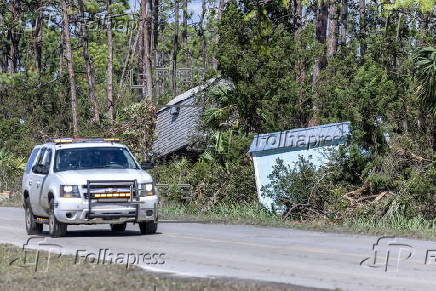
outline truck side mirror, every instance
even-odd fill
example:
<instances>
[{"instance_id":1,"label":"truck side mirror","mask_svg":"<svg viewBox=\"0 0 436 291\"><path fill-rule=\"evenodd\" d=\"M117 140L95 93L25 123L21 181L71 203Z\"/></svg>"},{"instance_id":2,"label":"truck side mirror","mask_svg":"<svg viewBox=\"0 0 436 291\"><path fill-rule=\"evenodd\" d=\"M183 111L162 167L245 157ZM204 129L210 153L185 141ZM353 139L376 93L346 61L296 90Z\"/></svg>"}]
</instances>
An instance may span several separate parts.
<instances>
[{"instance_id":1,"label":"truck side mirror","mask_svg":"<svg viewBox=\"0 0 436 291\"><path fill-rule=\"evenodd\" d=\"M141 164L141 169L146 170L155 168L154 167L154 163L152 162L145 162Z\"/></svg>"},{"instance_id":2,"label":"truck side mirror","mask_svg":"<svg viewBox=\"0 0 436 291\"><path fill-rule=\"evenodd\" d=\"M47 167L43 165L38 164L34 166L33 165L32 170L33 172L39 174L47 175L49 172L48 167Z\"/></svg>"},{"instance_id":3,"label":"truck side mirror","mask_svg":"<svg viewBox=\"0 0 436 291\"><path fill-rule=\"evenodd\" d=\"M38 165L34 165L32 168L32 172L34 173L38 173Z\"/></svg>"},{"instance_id":4,"label":"truck side mirror","mask_svg":"<svg viewBox=\"0 0 436 291\"><path fill-rule=\"evenodd\" d=\"M49 170L47 166L41 165L39 171L40 175L41 174L47 175L49 172Z\"/></svg>"}]
</instances>

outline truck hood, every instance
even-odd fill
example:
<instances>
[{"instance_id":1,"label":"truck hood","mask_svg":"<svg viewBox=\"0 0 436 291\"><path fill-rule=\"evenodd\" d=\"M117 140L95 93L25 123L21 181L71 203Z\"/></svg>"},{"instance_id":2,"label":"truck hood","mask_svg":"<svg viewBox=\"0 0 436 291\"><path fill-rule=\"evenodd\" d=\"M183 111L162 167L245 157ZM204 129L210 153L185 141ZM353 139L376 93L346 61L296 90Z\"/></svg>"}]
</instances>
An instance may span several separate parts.
<instances>
[{"instance_id":1,"label":"truck hood","mask_svg":"<svg viewBox=\"0 0 436 291\"><path fill-rule=\"evenodd\" d=\"M147 173L143 170L133 169L91 169L87 170L74 170L59 172L55 174L60 178L62 184L67 185L86 185L88 180L137 180L138 183L145 183L152 182L152 177Z\"/></svg>"}]
</instances>

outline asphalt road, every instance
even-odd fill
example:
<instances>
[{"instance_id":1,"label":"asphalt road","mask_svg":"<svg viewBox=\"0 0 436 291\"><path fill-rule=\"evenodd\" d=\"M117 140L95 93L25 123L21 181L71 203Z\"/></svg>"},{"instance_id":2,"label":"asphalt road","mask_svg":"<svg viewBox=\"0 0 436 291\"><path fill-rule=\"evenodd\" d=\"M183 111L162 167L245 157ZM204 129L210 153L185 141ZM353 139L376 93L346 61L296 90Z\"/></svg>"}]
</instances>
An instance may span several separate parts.
<instances>
[{"instance_id":1,"label":"asphalt road","mask_svg":"<svg viewBox=\"0 0 436 291\"><path fill-rule=\"evenodd\" d=\"M346 290L435 290L436 259L436 242L398 238L395 242L391 239L382 239L376 247L377 253L375 263L373 246L377 241L377 237L286 229L249 226L190 223L160 223L157 235L140 236L137 225L129 225L125 233L112 233L107 225L79 226L69 226L68 237L54 239L47 237L38 240L61 245L62 253L77 255L79 249L79 261L84 259L85 252L98 254L99 250L109 249L113 253L129 254L164 253L160 260L144 260L149 263L158 261L158 264L147 264L141 259L140 266L148 270L173 273L176 275L194 277L226 277L286 283L309 287L328 288L338 288ZM23 209L14 208L0 208L0 243L10 243L21 246L29 239L25 232ZM29 242L29 247L41 247L41 243L36 239ZM365 258L370 258L362 263Z\"/></svg>"}]
</instances>

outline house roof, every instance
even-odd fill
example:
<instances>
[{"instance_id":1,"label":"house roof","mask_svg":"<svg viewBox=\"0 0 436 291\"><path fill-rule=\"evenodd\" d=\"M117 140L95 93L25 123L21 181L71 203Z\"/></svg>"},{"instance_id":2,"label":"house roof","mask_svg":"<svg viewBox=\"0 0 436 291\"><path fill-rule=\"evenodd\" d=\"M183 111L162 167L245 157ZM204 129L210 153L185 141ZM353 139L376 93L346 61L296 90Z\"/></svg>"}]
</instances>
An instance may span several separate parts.
<instances>
[{"instance_id":1,"label":"house roof","mask_svg":"<svg viewBox=\"0 0 436 291\"><path fill-rule=\"evenodd\" d=\"M184 148L191 144L191 137L198 134L198 123L204 108L204 106L198 104L199 99L203 96L205 89L216 83L217 79L213 78L208 80L203 84L187 91L177 96L166 104L167 105L159 110L157 114L156 130L157 138L153 143L152 150L159 158L169 154Z\"/></svg>"},{"instance_id":2,"label":"house roof","mask_svg":"<svg viewBox=\"0 0 436 291\"><path fill-rule=\"evenodd\" d=\"M171 100L166 104L167 106L182 105L177 103L179 103L193 97L207 88L214 83L218 79L214 78L212 78L208 80L203 84L196 87L192 88L177 96ZM157 112L161 112L169 107L163 107Z\"/></svg>"},{"instance_id":3,"label":"house roof","mask_svg":"<svg viewBox=\"0 0 436 291\"><path fill-rule=\"evenodd\" d=\"M337 142L342 141L350 135L351 131L351 123L348 121L345 122L328 124L305 128L300 128L278 132L262 134L259 134L254 137L249 149L249 153L280 149L312 147L321 146Z\"/></svg>"}]
</instances>

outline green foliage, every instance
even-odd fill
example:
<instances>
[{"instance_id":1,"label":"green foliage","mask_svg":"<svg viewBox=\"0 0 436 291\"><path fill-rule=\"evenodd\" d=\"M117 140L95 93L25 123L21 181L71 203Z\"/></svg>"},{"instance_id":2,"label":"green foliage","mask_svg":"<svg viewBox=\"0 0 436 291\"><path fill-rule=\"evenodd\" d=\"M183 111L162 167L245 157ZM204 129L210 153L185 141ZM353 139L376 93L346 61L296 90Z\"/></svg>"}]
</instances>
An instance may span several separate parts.
<instances>
[{"instance_id":1,"label":"green foliage","mask_svg":"<svg viewBox=\"0 0 436 291\"><path fill-rule=\"evenodd\" d=\"M300 117L305 115L308 104L298 98L299 86L296 82L294 70L295 62L295 52L300 52L295 46L294 38L283 24L272 21L266 17L264 12L260 11L255 7L251 11L243 11L235 3L231 2L225 11L220 26L220 40L217 56L223 76L232 80L235 88L217 100L222 108L234 109L240 119L240 126L247 131L272 131L291 127L295 124L301 123ZM304 48L307 54L314 53L313 46L308 45ZM310 30L314 28L309 25L305 30Z\"/></svg>"},{"instance_id":2,"label":"green foliage","mask_svg":"<svg viewBox=\"0 0 436 291\"><path fill-rule=\"evenodd\" d=\"M393 2L393 4L385 4L385 8L389 10L404 8L413 9L411 10L418 8L423 12L430 12L435 9L434 8L435 3L434 0L398 0Z\"/></svg>"},{"instance_id":3,"label":"green foliage","mask_svg":"<svg viewBox=\"0 0 436 291\"><path fill-rule=\"evenodd\" d=\"M416 76L418 80L419 84L417 90L423 106L423 110L427 111L436 116L436 49L432 47L427 47L421 49L417 51L414 57L415 64L416 68Z\"/></svg>"},{"instance_id":4,"label":"green foliage","mask_svg":"<svg viewBox=\"0 0 436 291\"><path fill-rule=\"evenodd\" d=\"M2 119L6 119L23 120L30 131L31 136L38 141L44 140L48 137L67 135L70 133L70 126L69 122L70 114L69 96L67 91L66 80L63 76L54 77L50 77L37 76L32 70L24 73L8 74L0 74L0 85L2 88L2 96L0 104L0 109L2 113ZM21 155L28 153L19 153Z\"/></svg>"},{"instance_id":5,"label":"green foliage","mask_svg":"<svg viewBox=\"0 0 436 291\"><path fill-rule=\"evenodd\" d=\"M20 179L25 167L25 159L17 157L3 150L0 150L0 191L7 190L5 191L10 191L14 192L19 190L20 184Z\"/></svg>"},{"instance_id":6,"label":"green foliage","mask_svg":"<svg viewBox=\"0 0 436 291\"><path fill-rule=\"evenodd\" d=\"M178 160L170 161L159 165L154 171L154 177L159 184L169 184L169 187L165 188L160 191L161 195L167 199L184 203L189 203L197 206L204 210L220 203L234 203L251 202L256 199L256 190L254 176L254 172L250 160L243 155L246 149L248 139L247 137L235 134L232 138L231 145L226 151L221 152L214 150L208 150L201 155L198 161L189 161L185 158ZM223 135L223 144L227 145L229 135ZM191 186L179 187L180 184L187 184Z\"/></svg>"},{"instance_id":7,"label":"green foliage","mask_svg":"<svg viewBox=\"0 0 436 291\"><path fill-rule=\"evenodd\" d=\"M374 61L370 59L358 68L351 58L346 58L341 60L337 59L332 62L323 73L320 90L319 89L323 106L322 113L324 122L334 122L348 120L352 122L353 130L353 138L366 148L368 149L372 147L379 151L383 150L385 143L383 135L387 129L383 127L383 122L390 117L390 113L397 110L400 106L397 92L398 88L395 83L388 75L387 71Z\"/></svg>"},{"instance_id":8,"label":"green foliage","mask_svg":"<svg viewBox=\"0 0 436 291\"><path fill-rule=\"evenodd\" d=\"M295 162L293 166L284 164L284 161L278 158L272 172L268 176L270 182L267 186L262 186L262 195L272 198L275 204L281 210L288 214L296 210L297 212L303 209L307 206L312 206L313 200L316 189L314 189L317 181L316 177L317 173L315 166L308 161L300 157L299 161ZM298 210L297 207L301 207Z\"/></svg>"},{"instance_id":9,"label":"green foliage","mask_svg":"<svg viewBox=\"0 0 436 291\"><path fill-rule=\"evenodd\" d=\"M23 156L29 153L33 147L34 141L32 137L32 132L30 126L23 120L16 118L11 118L9 119L0 119L0 149L6 150L9 153L19 156Z\"/></svg>"},{"instance_id":10,"label":"green foliage","mask_svg":"<svg viewBox=\"0 0 436 291\"><path fill-rule=\"evenodd\" d=\"M139 161L143 161L148 158L144 154L151 151L151 147L154 137L154 131L156 119L156 108L152 103L145 101L141 101L141 102L133 104L124 108L118 113L116 121L111 130L111 132L114 136L119 137L126 143L133 152Z\"/></svg>"},{"instance_id":11,"label":"green foliage","mask_svg":"<svg viewBox=\"0 0 436 291\"><path fill-rule=\"evenodd\" d=\"M403 213L405 217L410 218L420 216L426 219L436 219L436 211L434 207L436 200L436 167L434 164L424 169L420 169L412 172L410 178L404 183L398 202L403 208Z\"/></svg>"}]
</instances>

